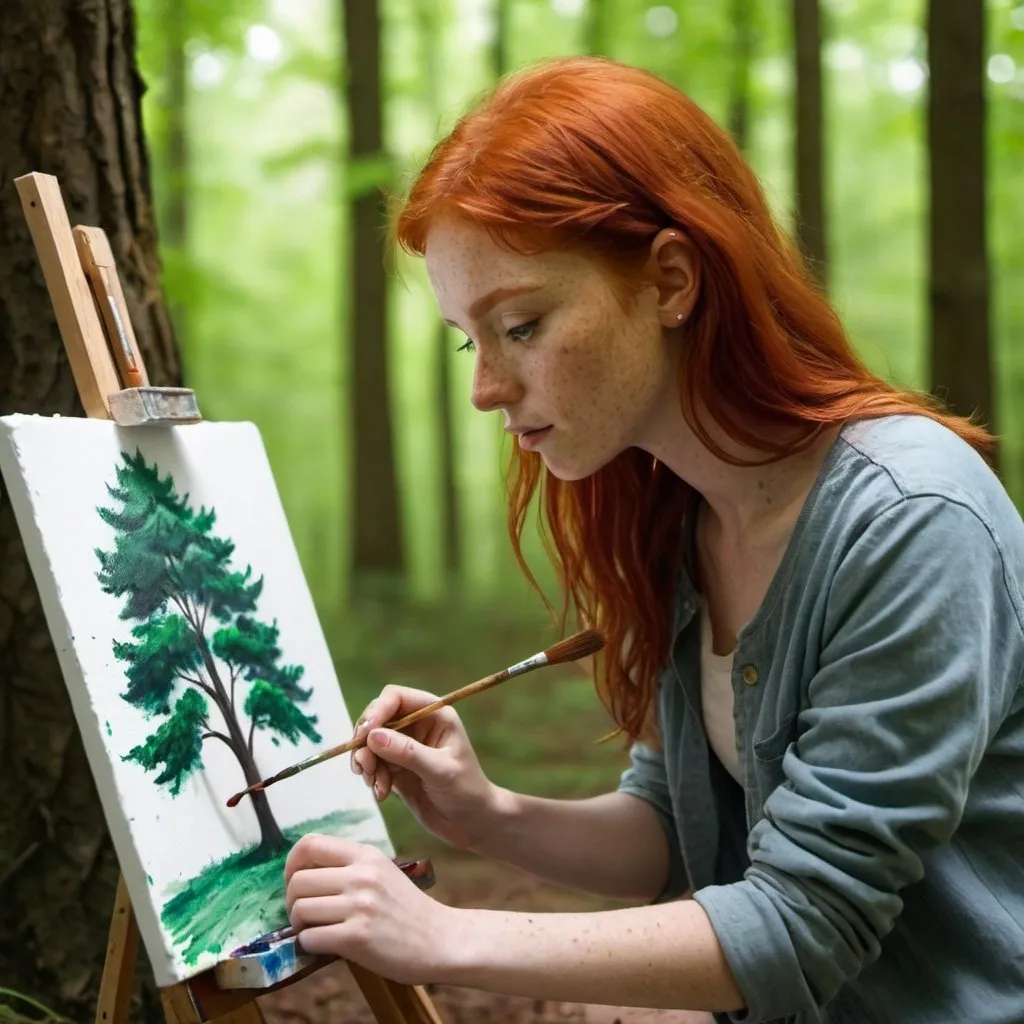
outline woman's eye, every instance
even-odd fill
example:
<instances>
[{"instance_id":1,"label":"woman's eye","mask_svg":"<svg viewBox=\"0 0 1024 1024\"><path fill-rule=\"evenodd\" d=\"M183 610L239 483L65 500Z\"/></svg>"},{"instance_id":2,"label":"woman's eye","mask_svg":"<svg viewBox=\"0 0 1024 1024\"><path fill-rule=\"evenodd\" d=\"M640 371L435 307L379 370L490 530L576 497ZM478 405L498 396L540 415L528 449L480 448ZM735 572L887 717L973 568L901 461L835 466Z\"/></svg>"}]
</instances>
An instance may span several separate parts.
<instances>
[{"instance_id":1,"label":"woman's eye","mask_svg":"<svg viewBox=\"0 0 1024 1024\"><path fill-rule=\"evenodd\" d=\"M530 340L537 326L538 321L534 320L529 322L509 328L506 335L513 341L518 342L522 342Z\"/></svg>"},{"instance_id":2,"label":"woman's eye","mask_svg":"<svg viewBox=\"0 0 1024 1024\"><path fill-rule=\"evenodd\" d=\"M463 344L457 347L456 351L461 352L474 351L475 347L473 341L467 338Z\"/></svg>"}]
</instances>

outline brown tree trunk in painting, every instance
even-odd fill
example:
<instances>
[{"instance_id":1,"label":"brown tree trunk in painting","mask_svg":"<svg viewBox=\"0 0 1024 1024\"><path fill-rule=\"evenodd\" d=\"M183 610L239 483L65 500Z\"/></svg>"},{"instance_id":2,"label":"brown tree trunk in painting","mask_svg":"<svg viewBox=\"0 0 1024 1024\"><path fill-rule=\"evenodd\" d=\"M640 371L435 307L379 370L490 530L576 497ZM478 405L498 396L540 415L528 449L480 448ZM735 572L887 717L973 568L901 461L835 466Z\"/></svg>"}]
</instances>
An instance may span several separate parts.
<instances>
[{"instance_id":1,"label":"brown tree trunk in painting","mask_svg":"<svg viewBox=\"0 0 1024 1024\"><path fill-rule=\"evenodd\" d=\"M744 152L749 148L750 96L750 76L753 44L754 40L753 7L755 0L732 0L731 19L733 37L732 46L732 68L728 112L728 126L736 145Z\"/></svg>"},{"instance_id":2,"label":"brown tree trunk in painting","mask_svg":"<svg viewBox=\"0 0 1024 1024\"><path fill-rule=\"evenodd\" d=\"M805 257L822 287L827 285L828 250L827 245L825 190L822 69L821 64L822 34L819 0L792 0L795 65L795 176L797 237Z\"/></svg>"},{"instance_id":3,"label":"brown tree trunk in painting","mask_svg":"<svg viewBox=\"0 0 1024 1024\"><path fill-rule=\"evenodd\" d=\"M60 182L72 224L101 225L109 234L137 335L153 383L179 384L179 363L161 298L148 164L140 121L141 84L134 61L135 36L131 0L95 0L88 4L69 4L61 0L3 0L0 9L0 245L0 413L83 415L13 180L31 170L54 174ZM0 492L0 780L0 977L2 984L43 999L59 1011L82 1020L93 1013L118 868L13 514Z\"/></svg>"},{"instance_id":4,"label":"brown tree trunk in painting","mask_svg":"<svg viewBox=\"0 0 1024 1024\"><path fill-rule=\"evenodd\" d=\"M930 67L927 122L930 181L930 350L931 388L962 415L974 414L992 429L995 421L991 344L989 325L989 276L986 233L986 166L985 155L986 117L984 72L985 50L985 17L983 0L960 0L956 3L930 0L927 17L928 53Z\"/></svg>"},{"instance_id":5,"label":"brown tree trunk in painting","mask_svg":"<svg viewBox=\"0 0 1024 1024\"><path fill-rule=\"evenodd\" d=\"M405 567L389 398L387 280L385 260L386 218L381 178L385 165L381 77L381 32L378 0L343 0L348 77L345 93L349 118L349 158L351 168L379 168L376 180L353 173L360 186L350 203L349 292L349 319L352 361L350 398L353 411L349 441L353 462L353 534L352 571L356 585L373 577L402 575Z\"/></svg>"}]
</instances>

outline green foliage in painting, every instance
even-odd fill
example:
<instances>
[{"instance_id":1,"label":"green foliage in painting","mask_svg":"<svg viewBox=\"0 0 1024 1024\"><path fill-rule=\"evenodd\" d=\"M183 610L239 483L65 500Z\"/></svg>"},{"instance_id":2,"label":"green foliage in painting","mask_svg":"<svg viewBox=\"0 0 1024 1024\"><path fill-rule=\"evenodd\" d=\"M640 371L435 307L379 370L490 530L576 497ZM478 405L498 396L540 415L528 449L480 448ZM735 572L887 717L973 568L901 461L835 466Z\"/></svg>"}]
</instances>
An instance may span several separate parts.
<instances>
[{"instance_id":1,"label":"green foliage in painting","mask_svg":"<svg viewBox=\"0 0 1024 1024\"><path fill-rule=\"evenodd\" d=\"M202 766L202 730L208 726L208 706L206 701L196 690L188 690L177 700L171 717L140 745L130 751L125 760L134 760L148 771L162 769L155 779L157 784L168 784L172 795L177 796L185 779L195 770Z\"/></svg>"},{"instance_id":2,"label":"green foliage in painting","mask_svg":"<svg viewBox=\"0 0 1024 1024\"><path fill-rule=\"evenodd\" d=\"M120 618L136 621L129 641L114 641L114 656L126 666L127 687L121 696L147 716L167 719L124 757L155 774L155 782L177 797L188 776L203 768L202 743L215 738L230 747L248 784L260 778L253 754L254 734L266 729L275 741L320 740L315 717L299 708L313 693L300 685L303 666L283 664L278 625L260 621L254 614L264 585L248 565L240 571L233 566L235 543L212 532L217 519L213 509L191 507L188 494L179 497L170 474L164 477L138 453L122 453L123 463L116 467L116 485L107 486L113 505L96 510L114 532L114 548L95 551L101 567L96 576L105 592L124 600ZM268 849L283 849L283 839L264 801L254 801ZM250 687L244 702L239 702L239 686ZM248 735L243 728L243 716L248 717Z\"/></svg>"},{"instance_id":3,"label":"green foliage in painting","mask_svg":"<svg viewBox=\"0 0 1024 1024\"><path fill-rule=\"evenodd\" d=\"M301 736L315 741L321 738L313 726L312 719L302 713L278 687L261 680L255 683L250 691L245 703L245 711L257 729L272 729L293 743L297 743Z\"/></svg>"}]
</instances>

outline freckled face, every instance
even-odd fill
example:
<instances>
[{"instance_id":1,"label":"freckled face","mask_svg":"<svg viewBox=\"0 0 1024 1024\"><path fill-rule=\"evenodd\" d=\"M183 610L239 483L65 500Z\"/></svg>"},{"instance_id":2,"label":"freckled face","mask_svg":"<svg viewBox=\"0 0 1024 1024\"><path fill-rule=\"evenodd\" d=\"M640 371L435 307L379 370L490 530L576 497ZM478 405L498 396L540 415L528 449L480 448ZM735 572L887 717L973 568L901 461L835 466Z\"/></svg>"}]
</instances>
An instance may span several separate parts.
<instances>
[{"instance_id":1,"label":"freckled face","mask_svg":"<svg viewBox=\"0 0 1024 1024\"><path fill-rule=\"evenodd\" d=\"M629 446L647 447L644 438L678 406L675 345L659 319L656 288L648 287L623 307L604 268L579 253L559 251L526 256L507 251L495 243L484 230L458 217L441 218L428 234L425 257L428 274L444 319L465 333L475 354L472 402L481 411L501 410L508 430L518 435L517 443L540 454L550 471L560 479L581 479L597 471Z\"/></svg>"}]
</instances>

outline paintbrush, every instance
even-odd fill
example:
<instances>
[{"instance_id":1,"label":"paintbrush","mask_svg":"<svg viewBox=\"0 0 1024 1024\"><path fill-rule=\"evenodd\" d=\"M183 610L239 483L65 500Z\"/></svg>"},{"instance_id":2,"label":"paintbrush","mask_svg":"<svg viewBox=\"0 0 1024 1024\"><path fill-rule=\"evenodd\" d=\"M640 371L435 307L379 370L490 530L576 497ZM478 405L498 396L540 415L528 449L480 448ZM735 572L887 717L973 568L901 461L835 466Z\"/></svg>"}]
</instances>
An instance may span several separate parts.
<instances>
[{"instance_id":1,"label":"paintbrush","mask_svg":"<svg viewBox=\"0 0 1024 1024\"><path fill-rule=\"evenodd\" d=\"M388 729L400 731L439 709L457 703L465 698L484 691L506 680L543 667L572 662L596 653L605 646L605 637L599 630L587 629L567 638L525 660L447 694L430 704L384 725ZM262 791L274 783L293 776L315 765L340 755L366 746L366 736L357 733L352 739L296 764L250 786L229 798L227 807L235 807L245 795Z\"/></svg>"}]
</instances>

